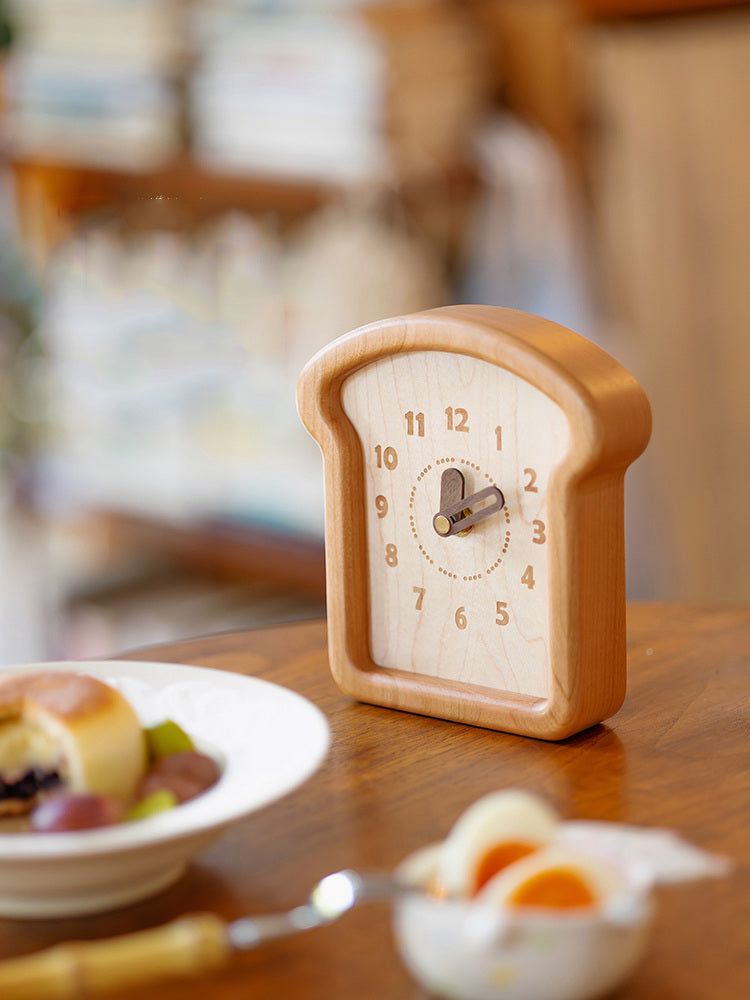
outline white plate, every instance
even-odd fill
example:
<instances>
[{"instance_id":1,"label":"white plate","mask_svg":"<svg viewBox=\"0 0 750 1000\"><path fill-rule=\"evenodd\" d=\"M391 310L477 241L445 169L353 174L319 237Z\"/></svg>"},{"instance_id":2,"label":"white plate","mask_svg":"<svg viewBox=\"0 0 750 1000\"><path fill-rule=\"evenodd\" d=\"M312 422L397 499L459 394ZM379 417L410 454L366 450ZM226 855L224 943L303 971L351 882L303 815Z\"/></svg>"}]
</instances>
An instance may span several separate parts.
<instances>
[{"instance_id":1,"label":"white plate","mask_svg":"<svg viewBox=\"0 0 750 1000\"><path fill-rule=\"evenodd\" d=\"M214 840L228 825L285 795L310 777L321 764L329 744L329 730L324 715L301 695L259 679L206 668L172 664L129 661L80 661L33 664L0 668L4 672L20 670L68 671L91 674L117 687L130 702L145 726L170 718L186 729L198 746L216 758L222 767L222 777L212 789L174 809L140 821L99 829L67 833L0 833L0 915L15 917L48 917L78 915L115 908L151 896L178 880L192 858Z\"/></svg>"}]
</instances>

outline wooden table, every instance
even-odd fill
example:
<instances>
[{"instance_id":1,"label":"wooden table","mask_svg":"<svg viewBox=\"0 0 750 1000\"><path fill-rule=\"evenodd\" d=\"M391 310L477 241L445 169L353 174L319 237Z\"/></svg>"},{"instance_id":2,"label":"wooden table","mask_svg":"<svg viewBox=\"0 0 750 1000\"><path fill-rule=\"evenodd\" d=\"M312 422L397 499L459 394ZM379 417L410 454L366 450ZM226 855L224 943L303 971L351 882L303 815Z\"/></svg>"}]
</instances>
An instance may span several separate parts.
<instances>
[{"instance_id":1,"label":"wooden table","mask_svg":"<svg viewBox=\"0 0 750 1000\"><path fill-rule=\"evenodd\" d=\"M566 818L595 818L674 828L693 843L736 860L734 877L663 889L652 944L643 964L617 996L618 1000L745 1000L750 994L748 970L748 765L747 682L750 663L750 607L709 608L637 604L629 608L630 689L625 706L611 721L556 745L354 703L337 690L328 672L324 622L314 622L217 636L139 651L129 658L190 663L255 675L299 691L322 709L330 722L333 743L325 765L305 786L231 829L192 866L180 883L150 901L97 917L43 921L0 921L0 957L19 956L70 938L97 939L163 923L188 911L209 910L230 918L295 906L319 877L344 866L390 868L414 848L442 837L463 808L488 791L514 785L542 793ZM426 996L405 973L394 950L386 906L378 904L349 914L338 923L240 955L213 978L155 985L138 991L138 1000L172 1000L210 996L212 1000L273 1000L355 998L418 1000Z\"/></svg>"}]
</instances>

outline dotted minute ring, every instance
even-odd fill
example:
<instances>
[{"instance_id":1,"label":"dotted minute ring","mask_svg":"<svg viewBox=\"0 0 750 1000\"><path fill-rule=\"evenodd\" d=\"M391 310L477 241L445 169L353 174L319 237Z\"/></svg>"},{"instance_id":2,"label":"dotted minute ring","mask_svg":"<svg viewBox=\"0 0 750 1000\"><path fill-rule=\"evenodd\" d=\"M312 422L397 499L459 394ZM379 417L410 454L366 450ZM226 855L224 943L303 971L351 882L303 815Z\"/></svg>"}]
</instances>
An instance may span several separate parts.
<instances>
[{"instance_id":1,"label":"dotted minute ring","mask_svg":"<svg viewBox=\"0 0 750 1000\"><path fill-rule=\"evenodd\" d=\"M442 574L452 579L459 579L459 575L438 565L420 541L414 518L413 511L418 485L412 487L409 499L410 517L410 527L412 534L416 541L421 555ZM501 564L504 556L508 549L511 535L508 525L510 524L510 515L507 504L503 507L502 513L505 519L506 526L501 553L495 561L481 573L460 577L464 582L477 580L494 572ZM481 474L490 484L499 488L498 484L476 464L465 459L457 459L453 457L436 459L435 466L444 464L457 465L463 465ZM433 465L427 465L417 477L417 484L433 469Z\"/></svg>"}]
</instances>

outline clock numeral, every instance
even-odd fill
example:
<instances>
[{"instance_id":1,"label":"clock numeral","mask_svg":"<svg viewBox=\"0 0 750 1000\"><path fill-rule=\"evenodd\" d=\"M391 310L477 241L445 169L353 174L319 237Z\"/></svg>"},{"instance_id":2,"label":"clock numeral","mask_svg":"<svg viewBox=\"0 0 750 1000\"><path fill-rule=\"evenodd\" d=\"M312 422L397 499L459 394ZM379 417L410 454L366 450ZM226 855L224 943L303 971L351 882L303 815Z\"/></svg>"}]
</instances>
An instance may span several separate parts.
<instances>
[{"instance_id":1,"label":"clock numeral","mask_svg":"<svg viewBox=\"0 0 750 1000\"><path fill-rule=\"evenodd\" d=\"M387 446L384 449L380 444L375 447L377 465L378 469L384 467L392 471L398 466L398 456L396 451L393 447Z\"/></svg>"},{"instance_id":2,"label":"clock numeral","mask_svg":"<svg viewBox=\"0 0 750 1000\"><path fill-rule=\"evenodd\" d=\"M510 619L507 602L503 601L496 601L496 617L495 621L497 625L504 626L509 624Z\"/></svg>"},{"instance_id":3,"label":"clock numeral","mask_svg":"<svg viewBox=\"0 0 750 1000\"><path fill-rule=\"evenodd\" d=\"M524 474L529 478L524 487L525 492L533 492L537 493L539 491L536 485L537 473L535 469L531 468L524 468Z\"/></svg>"},{"instance_id":4,"label":"clock numeral","mask_svg":"<svg viewBox=\"0 0 750 1000\"><path fill-rule=\"evenodd\" d=\"M417 595L416 602L416 610L421 610L425 593L426 592L425 588L414 586L412 591Z\"/></svg>"},{"instance_id":5,"label":"clock numeral","mask_svg":"<svg viewBox=\"0 0 750 1000\"><path fill-rule=\"evenodd\" d=\"M424 438L425 428L425 420L423 411L415 413L411 410L404 414L406 422L408 435L414 435L416 426L417 435Z\"/></svg>"},{"instance_id":6,"label":"clock numeral","mask_svg":"<svg viewBox=\"0 0 750 1000\"><path fill-rule=\"evenodd\" d=\"M496 450L501 452L502 448L502 427L498 425L495 429L496 443Z\"/></svg>"},{"instance_id":7,"label":"clock numeral","mask_svg":"<svg viewBox=\"0 0 750 1000\"><path fill-rule=\"evenodd\" d=\"M382 519L387 515L389 507L388 502L385 496L380 494L375 497L375 504L378 518Z\"/></svg>"},{"instance_id":8,"label":"clock numeral","mask_svg":"<svg viewBox=\"0 0 750 1000\"><path fill-rule=\"evenodd\" d=\"M547 541L546 532L546 524L541 520L534 520L532 523L534 527L534 533L532 541L537 544L543 544Z\"/></svg>"},{"instance_id":9,"label":"clock numeral","mask_svg":"<svg viewBox=\"0 0 750 1000\"><path fill-rule=\"evenodd\" d=\"M466 410L462 408L447 407L445 410L447 421L447 429L462 432L469 432L468 419L468 414Z\"/></svg>"},{"instance_id":10,"label":"clock numeral","mask_svg":"<svg viewBox=\"0 0 750 1000\"><path fill-rule=\"evenodd\" d=\"M530 589L534 589L535 585L534 571L532 566L528 565L525 571L521 577L521 582Z\"/></svg>"},{"instance_id":11,"label":"clock numeral","mask_svg":"<svg viewBox=\"0 0 750 1000\"><path fill-rule=\"evenodd\" d=\"M465 614L465 607L461 606L456 610L454 618L457 628L462 630L466 628L468 623L467 618Z\"/></svg>"},{"instance_id":12,"label":"clock numeral","mask_svg":"<svg viewBox=\"0 0 750 1000\"><path fill-rule=\"evenodd\" d=\"M396 544L387 544L385 548L385 559L387 566L394 567L398 565L398 552Z\"/></svg>"}]
</instances>

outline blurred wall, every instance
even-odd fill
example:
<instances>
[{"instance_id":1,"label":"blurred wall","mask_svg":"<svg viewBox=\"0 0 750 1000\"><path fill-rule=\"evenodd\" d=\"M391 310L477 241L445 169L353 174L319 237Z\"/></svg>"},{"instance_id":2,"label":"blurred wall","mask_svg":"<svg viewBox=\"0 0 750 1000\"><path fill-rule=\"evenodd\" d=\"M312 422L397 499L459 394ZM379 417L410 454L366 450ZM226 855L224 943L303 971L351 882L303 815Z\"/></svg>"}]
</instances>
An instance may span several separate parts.
<instances>
[{"instance_id":1,"label":"blurred wall","mask_svg":"<svg viewBox=\"0 0 750 1000\"><path fill-rule=\"evenodd\" d=\"M630 529L644 538L643 556L652 573L651 594L668 599L730 601L750 599L750 521L743 515L750 505L750 402L750 299L746 285L750 256L750 11L729 10L701 16L600 26L585 35L591 127L590 162L599 256L608 310L626 355L631 359L651 399L654 417L653 438L642 464L649 477L639 495L638 522Z\"/></svg>"}]
</instances>

